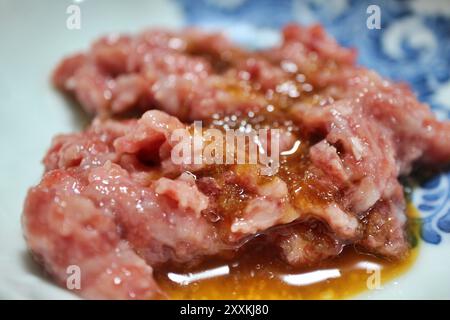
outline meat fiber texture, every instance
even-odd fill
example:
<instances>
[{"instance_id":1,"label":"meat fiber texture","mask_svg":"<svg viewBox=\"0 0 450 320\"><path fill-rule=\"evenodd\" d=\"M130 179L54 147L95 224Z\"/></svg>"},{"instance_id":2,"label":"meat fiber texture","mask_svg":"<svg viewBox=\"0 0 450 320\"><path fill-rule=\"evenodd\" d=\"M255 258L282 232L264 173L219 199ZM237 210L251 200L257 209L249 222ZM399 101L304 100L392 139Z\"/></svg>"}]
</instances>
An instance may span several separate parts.
<instances>
[{"instance_id":1,"label":"meat fiber texture","mask_svg":"<svg viewBox=\"0 0 450 320\"><path fill-rule=\"evenodd\" d=\"M306 27L287 25L283 31L284 39L280 46L257 52L249 52L235 46L223 36L190 29L178 32L152 30L133 36L109 36L96 41L89 51L65 58L54 71L53 80L56 87L74 96L85 110L98 116L84 132L56 136L44 160L45 172L41 182L29 191L24 207L23 224L26 241L33 255L60 284L65 285L68 265L80 266L82 278L81 296L88 298L134 299L158 298L164 296L153 278L153 270L167 264L191 265L220 256L231 256L257 236L265 238L269 246L278 248L280 257L293 266L313 265L324 259L339 255L344 246L353 245L361 251L389 259L403 259L409 252L406 230L405 199L398 177L410 174L413 166L442 166L450 161L450 123L437 121L427 106L419 102L407 86L384 80L374 72L355 65L356 51L341 47L318 26ZM170 156L174 145L170 138L175 129L191 129L193 120L204 120L207 126L223 129L243 126L279 128L282 150L295 150L282 157L279 171L273 175L261 178L258 165L175 165Z\"/></svg>"}]
</instances>

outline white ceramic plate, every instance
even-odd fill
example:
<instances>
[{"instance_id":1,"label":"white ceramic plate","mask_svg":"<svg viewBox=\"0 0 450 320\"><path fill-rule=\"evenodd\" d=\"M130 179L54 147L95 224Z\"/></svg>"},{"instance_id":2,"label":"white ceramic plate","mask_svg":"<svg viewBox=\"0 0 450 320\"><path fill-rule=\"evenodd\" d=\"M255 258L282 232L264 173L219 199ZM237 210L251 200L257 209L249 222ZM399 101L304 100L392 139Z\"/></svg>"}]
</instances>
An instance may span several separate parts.
<instances>
[{"instance_id":1,"label":"white ceramic plate","mask_svg":"<svg viewBox=\"0 0 450 320\"><path fill-rule=\"evenodd\" d=\"M2 152L0 165L0 299L73 299L74 295L58 287L42 275L41 270L30 260L22 235L20 219L23 202L28 188L39 181L43 168L40 162L54 134L80 130L84 125L82 113L70 106L50 85L49 74L57 62L65 55L87 47L97 36L110 32L137 31L153 25L179 27L186 23L193 23L211 27L223 27L238 41L257 47L278 41L277 30L283 23L293 19L303 23L316 20L337 21L348 7L348 1L339 1L326 11L315 14L312 7L301 1L281 1L271 18L267 18L267 9L275 4L270 0L261 1L259 7L249 0L220 1L206 0L190 5L188 1L92 1L45 0L34 1L0 0L0 144ZM424 242L417 261L411 270L393 281L384 285L382 290L376 290L360 294L361 298L413 299L426 298L450 298L450 236L436 227L436 219L449 209L449 174L437 178L436 182L414 194L415 201L429 207L439 202L439 210L431 212L429 240L435 244ZM440 117L448 117L449 83L440 82L426 98L439 102ZM385 30L387 53L397 54L402 47L392 41L402 36L402 25L395 27L398 21L391 21L396 30ZM81 29L67 29L68 8L72 4L81 9ZM414 45L435 47L434 38L422 30L423 36ZM417 64L402 59L405 68L418 68ZM361 62L371 65L380 62L361 57ZM435 12L448 13L448 3L444 3L444 9L435 8ZM422 196L437 190L437 198ZM444 60L444 68L448 68L449 54ZM421 28L413 18L410 26ZM339 40L339 29L331 29L337 35ZM444 40L450 46L449 37Z\"/></svg>"}]
</instances>

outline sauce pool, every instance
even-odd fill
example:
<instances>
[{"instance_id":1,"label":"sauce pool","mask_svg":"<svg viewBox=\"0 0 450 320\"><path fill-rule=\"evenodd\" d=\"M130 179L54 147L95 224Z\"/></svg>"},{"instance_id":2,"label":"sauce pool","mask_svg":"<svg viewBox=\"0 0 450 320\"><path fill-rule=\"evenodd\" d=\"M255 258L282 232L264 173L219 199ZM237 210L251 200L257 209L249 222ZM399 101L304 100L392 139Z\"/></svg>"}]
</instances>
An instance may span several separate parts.
<instances>
[{"instance_id":1,"label":"sauce pool","mask_svg":"<svg viewBox=\"0 0 450 320\"><path fill-rule=\"evenodd\" d=\"M348 298L368 290L377 284L382 285L408 271L413 265L418 255L419 245L414 245L408 257L401 261L393 262L358 252L351 246L347 247L338 257L327 260L311 268L295 268L287 265L276 256L276 251L260 245L256 242L247 248L234 260L226 260L214 259L190 270L182 269L171 269L157 270L155 276L162 289L172 299L343 299ZM419 213L409 204L407 212L410 219L410 231L415 235L417 227L414 222Z\"/></svg>"}]
</instances>

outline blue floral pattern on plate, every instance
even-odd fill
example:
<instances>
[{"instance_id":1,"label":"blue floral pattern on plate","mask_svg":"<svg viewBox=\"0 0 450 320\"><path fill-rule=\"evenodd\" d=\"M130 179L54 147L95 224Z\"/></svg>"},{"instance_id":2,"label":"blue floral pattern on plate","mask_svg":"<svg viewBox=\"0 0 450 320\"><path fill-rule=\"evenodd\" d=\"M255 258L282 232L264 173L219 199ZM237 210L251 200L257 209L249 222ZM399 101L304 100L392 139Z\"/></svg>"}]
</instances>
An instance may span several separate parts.
<instances>
[{"instance_id":1,"label":"blue floral pattern on plate","mask_svg":"<svg viewBox=\"0 0 450 320\"><path fill-rule=\"evenodd\" d=\"M427 102L441 119L450 119L450 2L443 0L417 0L413 1L397 0L388 1L348 0L325 1L320 0L177 0L183 11L187 24L224 29L235 41L254 48L270 45L278 41L278 31L285 23L294 22L305 24L320 22L342 45L356 47L359 53L359 63L373 69L394 80L409 83L421 101ZM421 238L429 244L440 244L443 233L450 233L450 172L438 175L414 190L413 202L421 212ZM378 5L381 13L381 29L367 29L366 22L370 15L366 9L373 4Z\"/></svg>"},{"instance_id":2,"label":"blue floral pattern on plate","mask_svg":"<svg viewBox=\"0 0 450 320\"><path fill-rule=\"evenodd\" d=\"M450 173L443 174L425 183L415 191L413 198L414 202L421 213L421 227L420 234L422 239L428 243L439 244L442 239L441 233L450 233Z\"/></svg>"}]
</instances>

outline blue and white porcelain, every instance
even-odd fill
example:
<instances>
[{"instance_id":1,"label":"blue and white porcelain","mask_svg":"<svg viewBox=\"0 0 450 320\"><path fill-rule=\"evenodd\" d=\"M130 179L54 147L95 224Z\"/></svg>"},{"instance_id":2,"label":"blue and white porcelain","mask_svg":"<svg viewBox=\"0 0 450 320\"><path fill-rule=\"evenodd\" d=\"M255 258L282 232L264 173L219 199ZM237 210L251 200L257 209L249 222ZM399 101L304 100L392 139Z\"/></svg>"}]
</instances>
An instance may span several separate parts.
<instances>
[{"instance_id":1,"label":"blue and white porcelain","mask_svg":"<svg viewBox=\"0 0 450 320\"><path fill-rule=\"evenodd\" d=\"M359 63L371 68L392 79L409 83L421 101L427 102L441 119L450 118L450 0L381 1L361 0L166 0L107 1L103 0L47 0L35 1L1 0L0 5L0 38L2 43L0 51L0 144L2 152L0 159L0 284L0 298L12 299L17 298L76 298L45 278L30 260L22 236L20 221L23 200L29 186L38 182L43 170L40 161L52 138L56 133L80 130L83 124L76 110L71 110L62 97L53 90L48 80L50 71L63 55L85 48L99 35L111 32L134 32L150 26L181 27L187 25L196 25L204 28L224 30L235 41L250 48L260 48L275 44L280 40L279 30L287 22L307 24L319 22L343 45L357 47L359 54ZM413 299L450 298L450 172L435 175L413 191L412 199L420 214L422 244L417 261L410 271L384 285L382 290L364 292L357 298ZM80 28L68 28L67 21L71 5L80 10ZM368 28L368 19L379 9L379 28Z\"/></svg>"}]
</instances>

